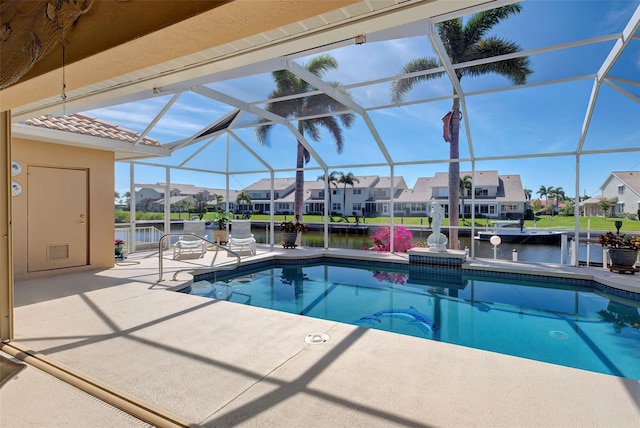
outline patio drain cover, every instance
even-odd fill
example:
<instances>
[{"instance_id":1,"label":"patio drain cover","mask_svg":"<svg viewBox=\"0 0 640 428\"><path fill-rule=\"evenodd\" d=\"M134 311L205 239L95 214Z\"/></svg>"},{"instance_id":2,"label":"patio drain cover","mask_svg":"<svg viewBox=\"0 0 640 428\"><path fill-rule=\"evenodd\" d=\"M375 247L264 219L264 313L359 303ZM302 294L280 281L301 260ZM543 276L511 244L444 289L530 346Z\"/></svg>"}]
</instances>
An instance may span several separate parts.
<instances>
[{"instance_id":1,"label":"patio drain cover","mask_svg":"<svg viewBox=\"0 0 640 428\"><path fill-rule=\"evenodd\" d=\"M555 330L553 330L549 332L550 336L557 339L566 339L568 338L568 334L564 332Z\"/></svg>"},{"instance_id":2,"label":"patio drain cover","mask_svg":"<svg viewBox=\"0 0 640 428\"><path fill-rule=\"evenodd\" d=\"M321 344L326 342L329 340L329 336L327 334L323 333L313 333L308 335L307 335L305 339L305 342L309 344Z\"/></svg>"}]
</instances>

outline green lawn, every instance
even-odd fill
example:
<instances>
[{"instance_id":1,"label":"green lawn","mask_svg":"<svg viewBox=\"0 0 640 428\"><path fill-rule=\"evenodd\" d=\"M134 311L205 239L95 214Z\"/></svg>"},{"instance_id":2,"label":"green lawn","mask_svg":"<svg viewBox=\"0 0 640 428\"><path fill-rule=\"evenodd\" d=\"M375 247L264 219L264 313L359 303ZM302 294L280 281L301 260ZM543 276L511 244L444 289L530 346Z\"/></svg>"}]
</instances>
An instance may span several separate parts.
<instances>
[{"instance_id":1,"label":"green lawn","mask_svg":"<svg viewBox=\"0 0 640 428\"><path fill-rule=\"evenodd\" d=\"M621 233L633 233L640 232L640 221L614 218L590 217L580 217L580 230L608 230L615 231L615 221L622 221ZM572 229L574 225L574 217L559 216L540 216L536 217L535 227ZM395 225L421 225L428 226L428 217L395 217ZM137 212L139 220L163 220L163 213L147 213ZM389 217L365 218L365 224L373 224L388 225L390 221ZM324 217L315 215L303 215L302 223L323 223ZM275 224L285 221L294 221L294 215L274 215ZM270 215L252 215L250 219L258 221L269 221ZM188 214L171 213L171 220L188 219ZM476 227L485 227L487 219L475 219ZM128 212L119 211L120 217L116 210L116 219L125 217L128 222ZM466 219L459 222L460 226L471 227L471 219ZM526 220L525 227L534 227L534 220ZM204 220L211 220L214 213L210 212L204 215ZM334 217L334 222L345 222L344 218ZM354 224L356 219L350 215L348 222ZM449 221L445 218L444 225L448 225Z\"/></svg>"}]
</instances>

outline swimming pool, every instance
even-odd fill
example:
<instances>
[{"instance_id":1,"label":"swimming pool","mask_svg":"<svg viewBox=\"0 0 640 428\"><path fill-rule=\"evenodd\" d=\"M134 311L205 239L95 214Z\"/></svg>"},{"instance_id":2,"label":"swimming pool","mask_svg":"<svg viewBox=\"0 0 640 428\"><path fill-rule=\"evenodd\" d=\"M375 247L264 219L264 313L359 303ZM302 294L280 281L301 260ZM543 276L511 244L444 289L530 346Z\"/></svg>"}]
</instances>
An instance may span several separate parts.
<instances>
[{"instance_id":1,"label":"swimming pool","mask_svg":"<svg viewBox=\"0 0 640 428\"><path fill-rule=\"evenodd\" d=\"M336 263L288 264L275 263L265 267L244 270L239 277L219 276L214 280L194 282L188 291L192 294L392 332L628 378L640 380L640 366L636 357L640 354L640 302L608 294L595 289L591 281L540 278L533 276L526 277L503 274L493 276L486 273L424 266L391 267L387 264L359 266Z\"/></svg>"}]
</instances>

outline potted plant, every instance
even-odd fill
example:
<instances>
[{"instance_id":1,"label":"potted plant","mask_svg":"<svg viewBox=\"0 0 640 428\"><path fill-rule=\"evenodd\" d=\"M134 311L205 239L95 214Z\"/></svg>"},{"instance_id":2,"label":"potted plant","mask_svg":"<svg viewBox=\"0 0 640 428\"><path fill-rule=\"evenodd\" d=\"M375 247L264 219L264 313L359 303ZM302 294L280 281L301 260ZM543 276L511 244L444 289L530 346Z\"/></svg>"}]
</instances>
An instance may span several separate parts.
<instances>
[{"instance_id":1,"label":"potted plant","mask_svg":"<svg viewBox=\"0 0 640 428\"><path fill-rule=\"evenodd\" d=\"M213 231L213 237L217 244L225 243L228 242L228 232L226 228L228 223L232 218L232 213L229 211L218 211L213 213L212 221L217 224L218 229Z\"/></svg>"},{"instance_id":2,"label":"potted plant","mask_svg":"<svg viewBox=\"0 0 640 428\"><path fill-rule=\"evenodd\" d=\"M283 247L295 247L295 244L298 233L308 230L307 226L297 221L295 222L290 221L281 223L280 228L282 232L283 238Z\"/></svg>"},{"instance_id":3,"label":"potted plant","mask_svg":"<svg viewBox=\"0 0 640 428\"><path fill-rule=\"evenodd\" d=\"M612 267L627 269L634 269L637 258L637 252L640 247L640 237L634 236L629 236L624 234L620 235L610 231L597 237L597 242L608 249L611 260Z\"/></svg>"},{"instance_id":4,"label":"potted plant","mask_svg":"<svg viewBox=\"0 0 640 428\"><path fill-rule=\"evenodd\" d=\"M115 257L119 259L120 259L124 258L123 251L124 245L124 241L120 239L115 239Z\"/></svg>"}]
</instances>

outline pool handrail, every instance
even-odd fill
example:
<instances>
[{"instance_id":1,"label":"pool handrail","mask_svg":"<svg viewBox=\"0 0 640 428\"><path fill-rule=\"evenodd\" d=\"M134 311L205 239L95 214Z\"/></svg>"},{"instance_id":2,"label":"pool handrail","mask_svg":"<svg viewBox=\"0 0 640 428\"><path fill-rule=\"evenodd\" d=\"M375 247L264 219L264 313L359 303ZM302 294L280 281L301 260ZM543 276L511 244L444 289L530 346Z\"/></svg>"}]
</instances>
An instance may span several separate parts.
<instances>
[{"instance_id":1,"label":"pool handrail","mask_svg":"<svg viewBox=\"0 0 640 428\"><path fill-rule=\"evenodd\" d=\"M235 265L223 265L218 267L218 270L234 270L240 265L241 261L240 255L227 247L218 244L196 234L190 233L167 233L162 236L158 242L159 252L159 277L158 282L163 281L163 242L166 237L175 236L185 236L185 235L194 237L206 242L214 246L224 250L236 257L236 261ZM174 274L172 280L176 279L177 274L187 271L212 270L211 266L206 268L188 268L177 270Z\"/></svg>"}]
</instances>

